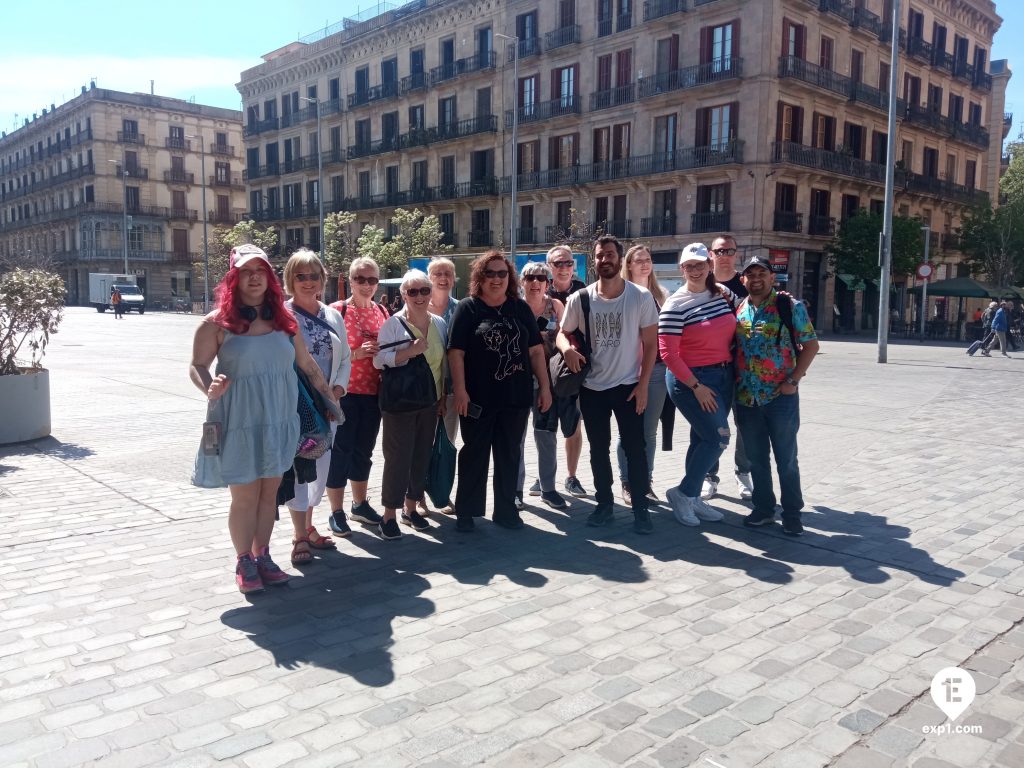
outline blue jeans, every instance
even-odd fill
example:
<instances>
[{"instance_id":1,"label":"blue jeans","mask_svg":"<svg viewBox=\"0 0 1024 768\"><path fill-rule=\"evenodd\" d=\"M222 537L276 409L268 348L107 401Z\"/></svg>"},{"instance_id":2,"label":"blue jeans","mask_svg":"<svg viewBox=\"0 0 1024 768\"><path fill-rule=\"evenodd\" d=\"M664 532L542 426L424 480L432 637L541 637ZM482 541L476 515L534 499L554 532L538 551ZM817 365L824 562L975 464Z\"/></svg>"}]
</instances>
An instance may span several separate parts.
<instances>
[{"instance_id":1,"label":"blue jeans","mask_svg":"<svg viewBox=\"0 0 1024 768\"><path fill-rule=\"evenodd\" d=\"M643 416L643 424L648 464L648 474L652 477L657 441L658 426L667 393L666 376L666 365L661 362L656 362L653 368L648 387L648 397L647 406ZM628 485L628 460L620 437L617 447L617 454L620 482Z\"/></svg>"},{"instance_id":2,"label":"blue jeans","mask_svg":"<svg viewBox=\"0 0 1024 768\"><path fill-rule=\"evenodd\" d=\"M669 371L667 377L669 398L691 426L690 443L686 456L685 475L679 487L685 496L692 498L699 496L703 480L728 446L731 434L728 419L734 388L734 369L731 364L726 366L713 366L690 368L700 383L712 390L716 396L717 409L710 413L703 410L692 389L680 381Z\"/></svg>"},{"instance_id":3,"label":"blue jeans","mask_svg":"<svg viewBox=\"0 0 1024 768\"><path fill-rule=\"evenodd\" d=\"M750 462L753 487L752 503L755 511L767 512L774 511L776 502L771 469L770 452L774 453L779 477L783 517L799 519L804 503L801 490L797 451L797 435L800 423L798 394L784 395L780 394L766 404L759 406L736 405L735 412L737 427L743 435L747 456Z\"/></svg>"}]
</instances>

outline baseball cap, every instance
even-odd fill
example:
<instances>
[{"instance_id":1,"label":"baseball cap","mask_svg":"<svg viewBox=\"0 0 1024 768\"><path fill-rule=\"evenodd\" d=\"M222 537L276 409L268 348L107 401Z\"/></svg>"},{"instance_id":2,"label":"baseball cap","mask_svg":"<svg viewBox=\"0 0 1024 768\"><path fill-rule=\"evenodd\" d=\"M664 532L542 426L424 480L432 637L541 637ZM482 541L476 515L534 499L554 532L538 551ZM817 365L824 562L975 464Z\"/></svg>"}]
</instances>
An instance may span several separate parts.
<instances>
[{"instance_id":1,"label":"baseball cap","mask_svg":"<svg viewBox=\"0 0 1024 768\"><path fill-rule=\"evenodd\" d=\"M684 247L680 253L679 260L679 265L689 262L705 262L709 261L709 254L705 245L699 242L692 243Z\"/></svg>"},{"instance_id":2,"label":"baseball cap","mask_svg":"<svg viewBox=\"0 0 1024 768\"><path fill-rule=\"evenodd\" d=\"M770 271L771 271L771 265L766 257L758 255L754 255L745 263L741 272L741 273L745 273L752 267L758 266Z\"/></svg>"},{"instance_id":3,"label":"baseball cap","mask_svg":"<svg viewBox=\"0 0 1024 768\"><path fill-rule=\"evenodd\" d=\"M989 305L988 304L989 308L993 308L997 307L997 302L995 301L991 301Z\"/></svg>"},{"instance_id":4,"label":"baseball cap","mask_svg":"<svg viewBox=\"0 0 1024 768\"><path fill-rule=\"evenodd\" d=\"M260 248L251 244L243 244L232 248L230 254L230 268L239 268L254 259L260 259L266 263L269 268L271 266L268 258L265 252Z\"/></svg>"}]
</instances>

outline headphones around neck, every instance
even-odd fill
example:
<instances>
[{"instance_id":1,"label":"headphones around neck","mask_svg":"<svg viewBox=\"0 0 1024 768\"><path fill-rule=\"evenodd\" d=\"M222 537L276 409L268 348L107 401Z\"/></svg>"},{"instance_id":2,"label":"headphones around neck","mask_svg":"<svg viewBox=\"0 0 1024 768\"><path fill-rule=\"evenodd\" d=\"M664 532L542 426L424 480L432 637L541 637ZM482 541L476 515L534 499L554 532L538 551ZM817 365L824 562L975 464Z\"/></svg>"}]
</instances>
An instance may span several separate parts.
<instances>
[{"instance_id":1,"label":"headphones around neck","mask_svg":"<svg viewBox=\"0 0 1024 768\"><path fill-rule=\"evenodd\" d=\"M261 305L258 313L255 307L244 305L238 306L239 315L246 321L251 323L256 320L258 315L264 320L268 321L273 319L274 315L272 307L265 303Z\"/></svg>"}]
</instances>

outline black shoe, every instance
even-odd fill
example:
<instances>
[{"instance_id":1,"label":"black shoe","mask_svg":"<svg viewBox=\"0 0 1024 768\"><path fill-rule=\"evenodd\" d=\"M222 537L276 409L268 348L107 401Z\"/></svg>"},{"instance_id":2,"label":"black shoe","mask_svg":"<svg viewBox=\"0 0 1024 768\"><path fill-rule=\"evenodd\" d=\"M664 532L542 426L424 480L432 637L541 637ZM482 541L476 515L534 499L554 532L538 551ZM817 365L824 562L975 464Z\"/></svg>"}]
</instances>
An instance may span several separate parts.
<instances>
[{"instance_id":1,"label":"black shoe","mask_svg":"<svg viewBox=\"0 0 1024 768\"><path fill-rule=\"evenodd\" d=\"M410 511L403 511L401 518L402 523L413 528L414 530L419 531L429 530L431 526L428 520L423 517L417 510Z\"/></svg>"},{"instance_id":2,"label":"black shoe","mask_svg":"<svg viewBox=\"0 0 1024 768\"><path fill-rule=\"evenodd\" d=\"M564 497L556 491L552 490L553 491L542 492L540 496L541 500L548 506L553 509L559 510L563 510L567 509L569 505Z\"/></svg>"},{"instance_id":3,"label":"black shoe","mask_svg":"<svg viewBox=\"0 0 1024 768\"><path fill-rule=\"evenodd\" d=\"M800 536L804 533L804 529L799 518L795 517L783 517L782 528L784 533L791 536Z\"/></svg>"},{"instance_id":4,"label":"black shoe","mask_svg":"<svg viewBox=\"0 0 1024 768\"><path fill-rule=\"evenodd\" d=\"M379 535L386 540L393 540L400 539L402 535L397 522L394 518L381 522L378 526Z\"/></svg>"},{"instance_id":5,"label":"black shoe","mask_svg":"<svg viewBox=\"0 0 1024 768\"><path fill-rule=\"evenodd\" d=\"M494 524L506 529L515 530L523 528L524 524L523 520L517 514L515 517L503 518L496 518L493 520Z\"/></svg>"},{"instance_id":6,"label":"black shoe","mask_svg":"<svg viewBox=\"0 0 1024 768\"><path fill-rule=\"evenodd\" d=\"M369 502L365 500L357 505L353 505L350 512L350 517L356 521L366 525L377 525L381 524L382 520L381 516L372 507Z\"/></svg>"},{"instance_id":7,"label":"black shoe","mask_svg":"<svg viewBox=\"0 0 1024 768\"><path fill-rule=\"evenodd\" d=\"M329 526L333 534L339 537L344 538L351 536L352 532L347 522L345 514L342 510L336 510L329 518Z\"/></svg>"},{"instance_id":8,"label":"black shoe","mask_svg":"<svg viewBox=\"0 0 1024 768\"><path fill-rule=\"evenodd\" d=\"M463 533L475 531L475 524L472 517L458 517L456 521L456 530Z\"/></svg>"},{"instance_id":9,"label":"black shoe","mask_svg":"<svg viewBox=\"0 0 1024 768\"><path fill-rule=\"evenodd\" d=\"M613 522L614 514L613 505L609 503L607 504L599 504L588 516L586 522L588 526L595 527L601 527L609 525Z\"/></svg>"},{"instance_id":10,"label":"black shoe","mask_svg":"<svg viewBox=\"0 0 1024 768\"><path fill-rule=\"evenodd\" d=\"M649 534L653 532L653 527L650 515L649 510L643 509L634 512L634 531L639 534Z\"/></svg>"},{"instance_id":11,"label":"black shoe","mask_svg":"<svg viewBox=\"0 0 1024 768\"><path fill-rule=\"evenodd\" d=\"M766 511L754 510L744 518L743 525L750 527L755 527L774 524L775 515L774 510L770 511Z\"/></svg>"}]
</instances>

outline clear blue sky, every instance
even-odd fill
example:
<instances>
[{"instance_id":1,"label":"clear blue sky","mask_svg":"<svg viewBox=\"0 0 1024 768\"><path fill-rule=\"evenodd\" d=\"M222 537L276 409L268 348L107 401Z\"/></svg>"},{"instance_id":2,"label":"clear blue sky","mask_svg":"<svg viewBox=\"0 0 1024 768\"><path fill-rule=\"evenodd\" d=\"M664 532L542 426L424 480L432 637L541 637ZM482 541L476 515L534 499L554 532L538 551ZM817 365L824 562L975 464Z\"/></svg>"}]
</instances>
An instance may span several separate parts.
<instances>
[{"instance_id":1,"label":"clear blue sky","mask_svg":"<svg viewBox=\"0 0 1024 768\"><path fill-rule=\"evenodd\" d=\"M262 55L325 26L378 7L368 0L250 0L246 2L183 0L174 3L61 0L45 0L38 5L32 2L5 2L5 42L0 53L0 130L10 131L28 115L71 98L95 76L98 86L125 91L149 91L152 78L156 93L231 108L241 108L235 85L241 71L259 63ZM1011 140L1024 128L1024 57L1018 55L1024 30L1024 0L997 0L996 9L1004 19L990 57L1008 59L1015 76L1011 79L1006 110L1016 113Z\"/></svg>"}]
</instances>

